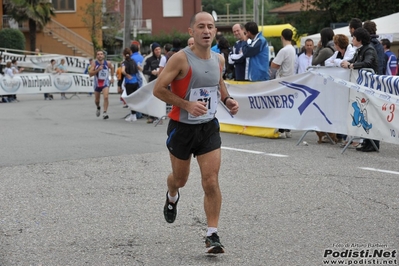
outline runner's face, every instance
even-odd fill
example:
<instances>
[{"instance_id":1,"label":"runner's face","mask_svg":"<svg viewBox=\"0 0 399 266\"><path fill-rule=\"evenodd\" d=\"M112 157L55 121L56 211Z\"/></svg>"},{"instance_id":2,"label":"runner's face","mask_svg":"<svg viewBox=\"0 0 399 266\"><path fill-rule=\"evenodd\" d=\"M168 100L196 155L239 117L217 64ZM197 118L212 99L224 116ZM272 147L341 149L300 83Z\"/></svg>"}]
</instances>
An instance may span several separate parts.
<instances>
[{"instance_id":1,"label":"runner's face","mask_svg":"<svg viewBox=\"0 0 399 266\"><path fill-rule=\"evenodd\" d=\"M214 20L212 16L210 14L206 13L201 13L196 15L196 21L193 26L189 31L191 36L194 37L194 43L199 45L200 46L210 47L214 38L216 33L216 29L214 24Z\"/></svg>"},{"instance_id":2,"label":"runner's face","mask_svg":"<svg viewBox=\"0 0 399 266\"><path fill-rule=\"evenodd\" d=\"M103 52L97 52L97 60L102 61L104 59L104 55Z\"/></svg>"}]
</instances>

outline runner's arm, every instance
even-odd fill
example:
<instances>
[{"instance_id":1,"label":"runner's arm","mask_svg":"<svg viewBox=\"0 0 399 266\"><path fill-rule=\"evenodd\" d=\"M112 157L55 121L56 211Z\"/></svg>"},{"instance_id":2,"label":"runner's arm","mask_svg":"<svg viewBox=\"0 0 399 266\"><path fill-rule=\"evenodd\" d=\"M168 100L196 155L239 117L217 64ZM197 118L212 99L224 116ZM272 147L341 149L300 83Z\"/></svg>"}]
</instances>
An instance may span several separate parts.
<instances>
[{"instance_id":1,"label":"runner's arm","mask_svg":"<svg viewBox=\"0 0 399 266\"><path fill-rule=\"evenodd\" d=\"M224 56L223 56L220 54L218 54L219 58L220 69L220 79L219 83L221 98L222 102L225 104L228 109L230 109L230 113L233 115L235 115L238 111L239 106L237 101L233 99L232 98L229 94L226 86L222 76L222 70L224 66L225 62Z\"/></svg>"},{"instance_id":2,"label":"runner's arm","mask_svg":"<svg viewBox=\"0 0 399 266\"><path fill-rule=\"evenodd\" d=\"M186 110L186 111L194 116L199 116L205 114L207 111L206 102L195 101L191 102L184 99L180 97L168 89L169 84L175 79L179 79L185 77L189 70L189 65L185 53L182 51L175 54L168 61L160 76L156 80L153 92L154 96L167 103L178 107Z\"/></svg>"}]
</instances>

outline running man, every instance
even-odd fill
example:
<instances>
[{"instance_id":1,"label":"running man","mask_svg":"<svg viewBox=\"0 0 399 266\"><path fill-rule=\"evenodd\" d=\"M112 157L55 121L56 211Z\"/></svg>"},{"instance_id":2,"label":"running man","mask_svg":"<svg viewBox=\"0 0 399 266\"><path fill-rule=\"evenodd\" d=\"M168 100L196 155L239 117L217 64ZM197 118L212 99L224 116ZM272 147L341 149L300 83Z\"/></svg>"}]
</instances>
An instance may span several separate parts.
<instances>
[{"instance_id":1,"label":"running man","mask_svg":"<svg viewBox=\"0 0 399 266\"><path fill-rule=\"evenodd\" d=\"M194 39L194 45L183 49L170 58L163 71L158 78L154 88L153 95L173 106L169 116L167 147L170 153L172 172L167 179L168 192L166 194L166 202L164 206L164 215L167 223L174 223L177 213L177 204L180 198L179 189L185 186L188 179L190 168L191 156L196 157L200 168L202 185L204 192L204 206L208 227L205 243L208 253L224 253L224 248L220 241L217 228L219 219L222 199L218 181L218 176L221 160L221 143L219 123L215 115L219 99L221 99L232 115L236 114L239 108L238 104L229 94L222 78L222 71L225 64L224 56L211 51L211 45L216 33L215 22L212 16L206 12L199 12L191 18L189 32ZM170 83L172 90L167 90Z\"/></svg>"},{"instance_id":2,"label":"running man","mask_svg":"<svg viewBox=\"0 0 399 266\"><path fill-rule=\"evenodd\" d=\"M89 72L90 77L94 75L94 84L95 104L97 108L96 112L96 116L99 117L101 113L100 100L101 92L103 95L103 101L104 99L103 108L104 108L103 115L103 119L108 119L109 117L107 113L109 102L108 98L109 94L109 88L110 84L113 84L114 80L114 69L113 65L105 60L104 51L97 51L96 57L98 57L96 61L91 63L91 66Z\"/></svg>"}]
</instances>

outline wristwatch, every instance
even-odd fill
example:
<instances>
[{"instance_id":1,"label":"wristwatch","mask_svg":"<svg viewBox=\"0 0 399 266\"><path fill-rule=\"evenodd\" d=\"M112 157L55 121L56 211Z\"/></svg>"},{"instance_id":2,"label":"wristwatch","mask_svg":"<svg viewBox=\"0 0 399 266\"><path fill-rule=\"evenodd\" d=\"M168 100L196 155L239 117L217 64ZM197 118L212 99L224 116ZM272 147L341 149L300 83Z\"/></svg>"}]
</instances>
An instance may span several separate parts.
<instances>
[{"instance_id":1,"label":"wristwatch","mask_svg":"<svg viewBox=\"0 0 399 266\"><path fill-rule=\"evenodd\" d=\"M223 103L225 106L227 101L229 99L233 99L234 101L234 98L230 96L228 96L224 98Z\"/></svg>"}]
</instances>

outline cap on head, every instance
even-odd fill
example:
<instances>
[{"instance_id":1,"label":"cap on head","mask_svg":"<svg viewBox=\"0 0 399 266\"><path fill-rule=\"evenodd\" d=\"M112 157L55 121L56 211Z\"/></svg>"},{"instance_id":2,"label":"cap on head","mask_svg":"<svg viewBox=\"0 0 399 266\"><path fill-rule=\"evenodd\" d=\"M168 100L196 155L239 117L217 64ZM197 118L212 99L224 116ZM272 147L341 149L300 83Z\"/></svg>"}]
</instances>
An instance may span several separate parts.
<instances>
[{"instance_id":1,"label":"cap on head","mask_svg":"<svg viewBox=\"0 0 399 266\"><path fill-rule=\"evenodd\" d=\"M155 42L153 44L152 42L151 48L153 52L157 47L161 47L159 43Z\"/></svg>"}]
</instances>

